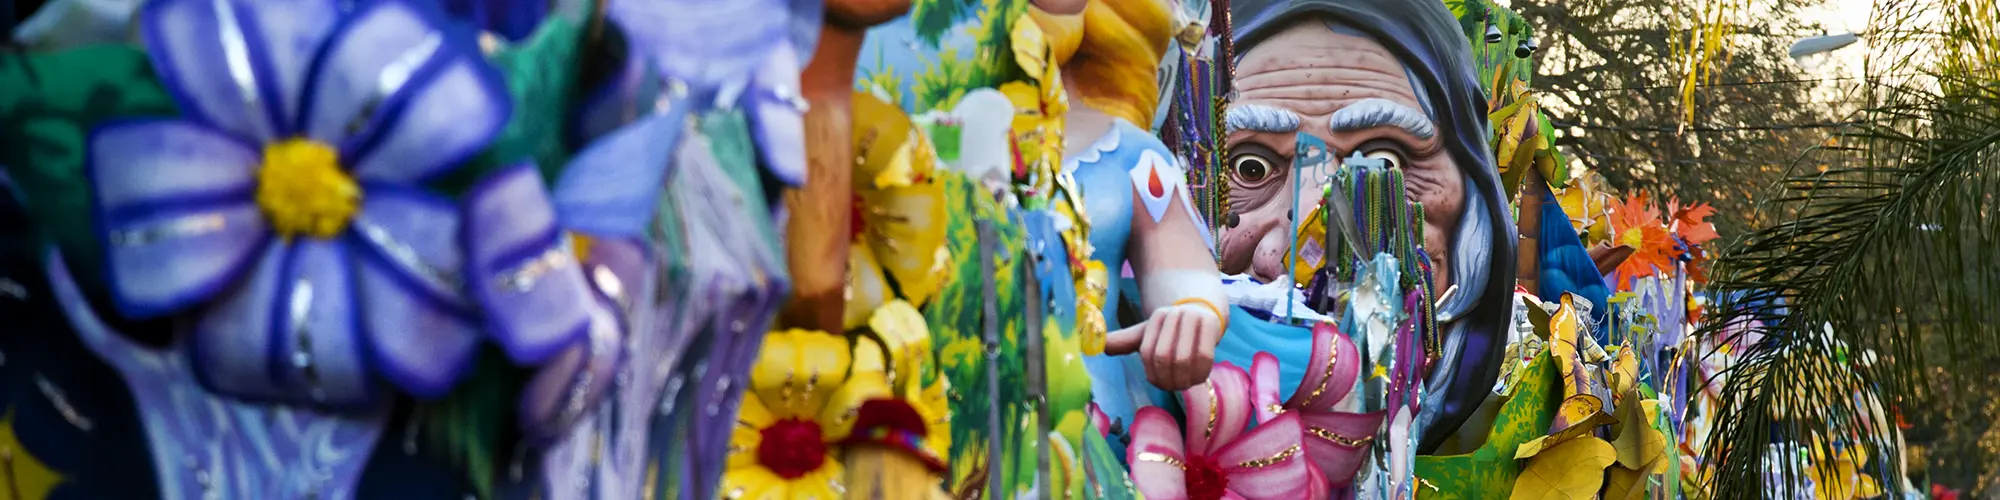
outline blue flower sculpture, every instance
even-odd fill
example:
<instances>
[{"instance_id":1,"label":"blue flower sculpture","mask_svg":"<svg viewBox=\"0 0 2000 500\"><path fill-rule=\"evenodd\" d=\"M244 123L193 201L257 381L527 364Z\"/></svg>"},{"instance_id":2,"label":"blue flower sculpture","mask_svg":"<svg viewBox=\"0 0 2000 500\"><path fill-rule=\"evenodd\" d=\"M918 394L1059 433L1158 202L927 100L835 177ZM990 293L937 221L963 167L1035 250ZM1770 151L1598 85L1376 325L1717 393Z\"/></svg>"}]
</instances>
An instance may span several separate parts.
<instances>
[{"instance_id":1,"label":"blue flower sculpture","mask_svg":"<svg viewBox=\"0 0 2000 500\"><path fill-rule=\"evenodd\" d=\"M186 349L201 379L215 391L251 399L347 406L378 402L376 374L417 396L441 396L465 373L480 337L479 318L463 290L465 232L460 205L420 188L421 183L449 172L487 146L509 119L511 106L499 74L485 63L470 39L448 34L438 15L401 0L362 2L348 11L333 0L157 0L141 13L141 29L155 72L184 114L183 118L128 121L99 126L89 139L87 166L115 304L121 314L138 319L185 312ZM561 347L534 325L502 325L497 340L518 363L537 363Z\"/></svg>"}]
</instances>

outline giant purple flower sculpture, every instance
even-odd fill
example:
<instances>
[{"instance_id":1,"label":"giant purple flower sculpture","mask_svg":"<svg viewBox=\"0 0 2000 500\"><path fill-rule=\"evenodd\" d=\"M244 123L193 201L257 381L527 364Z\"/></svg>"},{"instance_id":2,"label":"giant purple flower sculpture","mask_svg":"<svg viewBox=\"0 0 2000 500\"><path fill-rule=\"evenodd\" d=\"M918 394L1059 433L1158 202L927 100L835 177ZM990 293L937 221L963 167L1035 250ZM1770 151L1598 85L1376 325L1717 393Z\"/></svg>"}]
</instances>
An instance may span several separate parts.
<instances>
[{"instance_id":1,"label":"giant purple flower sculpture","mask_svg":"<svg viewBox=\"0 0 2000 500\"><path fill-rule=\"evenodd\" d=\"M115 303L124 316L150 317L191 310L188 348L195 371L211 389L242 398L351 406L375 401L375 373L418 396L441 396L465 372L480 336L461 286L460 207L417 186L448 171L486 146L509 118L510 104L497 72L485 64L470 40L448 35L435 16L403 0L377 0L346 10L333 0L158 0L147 5L139 22L154 68L185 117L121 122L99 127L88 140L88 170ZM518 363L541 362L584 332L544 332L545 324L498 325L496 339Z\"/></svg>"}]
</instances>

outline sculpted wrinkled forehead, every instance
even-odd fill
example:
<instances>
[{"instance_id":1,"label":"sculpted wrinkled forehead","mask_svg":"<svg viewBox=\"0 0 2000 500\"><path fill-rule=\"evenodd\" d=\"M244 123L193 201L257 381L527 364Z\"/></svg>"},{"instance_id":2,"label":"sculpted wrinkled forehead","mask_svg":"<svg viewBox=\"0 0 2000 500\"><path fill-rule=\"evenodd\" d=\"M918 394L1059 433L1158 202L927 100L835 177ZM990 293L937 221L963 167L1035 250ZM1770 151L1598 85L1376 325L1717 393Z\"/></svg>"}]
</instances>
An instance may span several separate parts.
<instances>
[{"instance_id":1,"label":"sculpted wrinkled forehead","mask_svg":"<svg viewBox=\"0 0 2000 500\"><path fill-rule=\"evenodd\" d=\"M1236 67L1238 102L1282 107L1306 116L1326 116L1339 109L1362 99L1379 98L1416 109L1426 109L1425 103L1414 91L1408 68L1379 42L1350 30L1328 25L1318 19L1308 19L1296 23L1262 40L1241 56Z\"/></svg>"}]
</instances>

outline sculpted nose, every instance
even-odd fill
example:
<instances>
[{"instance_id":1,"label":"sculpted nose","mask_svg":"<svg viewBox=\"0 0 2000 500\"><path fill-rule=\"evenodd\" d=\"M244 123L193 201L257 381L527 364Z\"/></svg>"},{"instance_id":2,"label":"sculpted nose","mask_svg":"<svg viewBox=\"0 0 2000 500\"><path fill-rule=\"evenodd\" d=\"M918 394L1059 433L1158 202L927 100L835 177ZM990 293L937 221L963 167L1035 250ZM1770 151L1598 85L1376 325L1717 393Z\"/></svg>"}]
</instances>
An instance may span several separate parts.
<instances>
[{"instance_id":1,"label":"sculpted nose","mask_svg":"<svg viewBox=\"0 0 2000 500\"><path fill-rule=\"evenodd\" d=\"M1285 275L1284 266L1287 250L1290 244L1290 235L1283 229L1288 225L1271 225L1265 229L1265 233L1259 241L1254 255L1251 270L1252 276L1260 281L1267 283Z\"/></svg>"}]
</instances>

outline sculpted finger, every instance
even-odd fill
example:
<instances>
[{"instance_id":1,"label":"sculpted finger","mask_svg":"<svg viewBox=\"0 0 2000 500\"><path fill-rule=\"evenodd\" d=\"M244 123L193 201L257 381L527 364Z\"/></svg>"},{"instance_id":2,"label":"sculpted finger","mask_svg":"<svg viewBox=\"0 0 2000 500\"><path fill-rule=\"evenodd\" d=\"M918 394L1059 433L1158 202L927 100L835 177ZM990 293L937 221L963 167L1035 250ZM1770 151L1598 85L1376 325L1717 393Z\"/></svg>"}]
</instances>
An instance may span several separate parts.
<instances>
[{"instance_id":1,"label":"sculpted finger","mask_svg":"<svg viewBox=\"0 0 2000 500\"><path fill-rule=\"evenodd\" d=\"M1180 378L1178 384L1189 387L1198 384L1206 378L1209 367L1196 358L1198 344L1205 340L1201 322L1203 314L1183 310L1176 314L1176 329L1178 333L1172 359Z\"/></svg>"},{"instance_id":2,"label":"sculpted finger","mask_svg":"<svg viewBox=\"0 0 2000 500\"><path fill-rule=\"evenodd\" d=\"M1200 332L1200 340L1194 341L1194 359L1202 368L1202 374L1208 374L1208 370L1216 365L1216 344L1222 341L1222 321L1215 318L1208 318L1208 314L1199 314L1202 316ZM1208 380L1205 375L1201 380L1196 380L1196 385Z\"/></svg>"},{"instance_id":3,"label":"sculpted finger","mask_svg":"<svg viewBox=\"0 0 2000 500\"><path fill-rule=\"evenodd\" d=\"M1154 315L1154 328L1159 328L1153 334L1159 338L1152 343L1152 362L1160 367L1160 388L1167 390L1181 390L1189 387L1180 385L1180 364L1174 364L1174 346L1180 343L1180 315L1170 313Z\"/></svg>"},{"instance_id":4,"label":"sculpted finger","mask_svg":"<svg viewBox=\"0 0 2000 500\"><path fill-rule=\"evenodd\" d=\"M1143 325L1141 336L1141 345L1138 354L1145 369L1148 381L1157 386L1162 385L1164 371L1159 367L1155 354L1159 338L1159 318L1155 317L1147 320Z\"/></svg>"},{"instance_id":5,"label":"sculpted finger","mask_svg":"<svg viewBox=\"0 0 2000 500\"><path fill-rule=\"evenodd\" d=\"M1114 331L1107 335L1104 353L1108 355L1122 355L1140 351L1144 337L1144 323Z\"/></svg>"}]
</instances>

